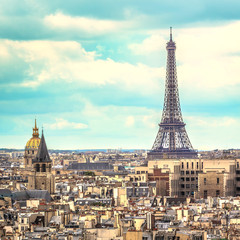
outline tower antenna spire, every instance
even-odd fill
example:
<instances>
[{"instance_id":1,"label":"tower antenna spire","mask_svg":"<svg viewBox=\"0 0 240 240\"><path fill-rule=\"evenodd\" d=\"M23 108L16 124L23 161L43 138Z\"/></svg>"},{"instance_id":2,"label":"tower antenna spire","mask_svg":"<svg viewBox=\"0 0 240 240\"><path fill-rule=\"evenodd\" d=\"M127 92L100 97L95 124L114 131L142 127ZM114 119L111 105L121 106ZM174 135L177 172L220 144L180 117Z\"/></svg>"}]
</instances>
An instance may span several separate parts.
<instances>
[{"instance_id":1,"label":"tower antenna spire","mask_svg":"<svg viewBox=\"0 0 240 240\"><path fill-rule=\"evenodd\" d=\"M148 154L148 159L153 160L153 159L176 158L197 158L197 152L193 148L189 139L185 128L185 124L183 121L180 103L178 85L176 64L175 53L176 49L175 42L172 41L172 27L170 27L170 41L168 41L166 46L167 52L167 67L165 87L165 92L164 103L161 121L159 125L159 130L155 139L155 141L151 150Z\"/></svg>"}]
</instances>

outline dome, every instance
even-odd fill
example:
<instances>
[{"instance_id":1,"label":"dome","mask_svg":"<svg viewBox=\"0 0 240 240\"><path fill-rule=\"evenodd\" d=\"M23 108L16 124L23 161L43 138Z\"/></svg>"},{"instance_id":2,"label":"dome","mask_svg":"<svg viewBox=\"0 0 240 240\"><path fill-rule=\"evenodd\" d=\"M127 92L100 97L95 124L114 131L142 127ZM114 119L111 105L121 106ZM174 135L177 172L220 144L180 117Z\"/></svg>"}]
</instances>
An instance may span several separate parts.
<instances>
[{"instance_id":1,"label":"dome","mask_svg":"<svg viewBox=\"0 0 240 240\"><path fill-rule=\"evenodd\" d=\"M32 137L27 143L25 148L28 149L38 149L39 145L40 145L40 141L41 139L39 138L38 127L37 129L36 118L35 121L35 127L33 128L33 132Z\"/></svg>"},{"instance_id":2,"label":"dome","mask_svg":"<svg viewBox=\"0 0 240 240\"><path fill-rule=\"evenodd\" d=\"M30 148L33 149L31 148L38 149L40 142L40 138L34 137L33 137L27 142L26 147L26 148Z\"/></svg>"}]
</instances>

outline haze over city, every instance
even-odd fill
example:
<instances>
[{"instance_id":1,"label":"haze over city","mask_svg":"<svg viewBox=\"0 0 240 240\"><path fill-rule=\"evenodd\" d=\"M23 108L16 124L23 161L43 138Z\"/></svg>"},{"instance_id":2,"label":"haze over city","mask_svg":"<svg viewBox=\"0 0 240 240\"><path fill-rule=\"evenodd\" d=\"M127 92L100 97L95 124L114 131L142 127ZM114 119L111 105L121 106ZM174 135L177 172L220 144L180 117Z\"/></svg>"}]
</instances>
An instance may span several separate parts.
<instances>
[{"instance_id":1,"label":"haze over city","mask_svg":"<svg viewBox=\"0 0 240 240\"><path fill-rule=\"evenodd\" d=\"M158 130L163 106L166 69L166 43L169 39L169 27L173 26L173 39L176 43L177 71L181 105L184 121L193 146L198 150L239 148L240 137L238 133L240 129L240 101L239 94L240 86L239 71L240 57L239 8L240 2L236 1L210 1L197 1L190 5L188 1L171 2L167 1L54 1L9 1L1 1L0 10L1 15L0 28L1 35L0 42L0 86L1 90L0 101L0 147L23 149L32 132L35 117L39 128L44 127L48 148L54 149L137 148L151 149Z\"/></svg>"}]
</instances>

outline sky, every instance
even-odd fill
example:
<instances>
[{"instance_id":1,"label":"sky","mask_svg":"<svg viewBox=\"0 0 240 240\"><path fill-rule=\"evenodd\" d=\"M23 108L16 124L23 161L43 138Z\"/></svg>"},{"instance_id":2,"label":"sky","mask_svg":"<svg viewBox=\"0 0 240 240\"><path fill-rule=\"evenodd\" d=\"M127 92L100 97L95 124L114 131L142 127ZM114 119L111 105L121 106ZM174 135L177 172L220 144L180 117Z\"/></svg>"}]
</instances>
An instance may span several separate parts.
<instances>
[{"instance_id":1,"label":"sky","mask_svg":"<svg viewBox=\"0 0 240 240\"><path fill-rule=\"evenodd\" d=\"M190 140L195 149L202 150L240 148L240 1L236 0L178 0L67 0L1 0L0 7L0 147L24 149L26 143L31 137L35 117L40 131L43 127L48 149L97 149L106 148L151 149L157 133L163 106L166 69L166 43L169 39L169 27L173 26L173 38L177 45L176 56L180 98L183 117Z\"/></svg>"}]
</instances>

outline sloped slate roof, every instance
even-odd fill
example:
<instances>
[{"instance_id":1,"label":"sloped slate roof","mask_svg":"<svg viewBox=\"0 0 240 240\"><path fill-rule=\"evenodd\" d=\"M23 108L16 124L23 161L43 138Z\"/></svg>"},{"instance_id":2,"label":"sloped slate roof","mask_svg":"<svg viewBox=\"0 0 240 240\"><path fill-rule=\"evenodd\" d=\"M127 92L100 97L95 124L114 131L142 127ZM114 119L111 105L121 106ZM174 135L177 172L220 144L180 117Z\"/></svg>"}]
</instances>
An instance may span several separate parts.
<instances>
[{"instance_id":1,"label":"sloped slate roof","mask_svg":"<svg viewBox=\"0 0 240 240\"><path fill-rule=\"evenodd\" d=\"M33 161L34 162L51 162L51 161L48 151L44 136L43 131L42 134L41 140L36 157Z\"/></svg>"}]
</instances>

